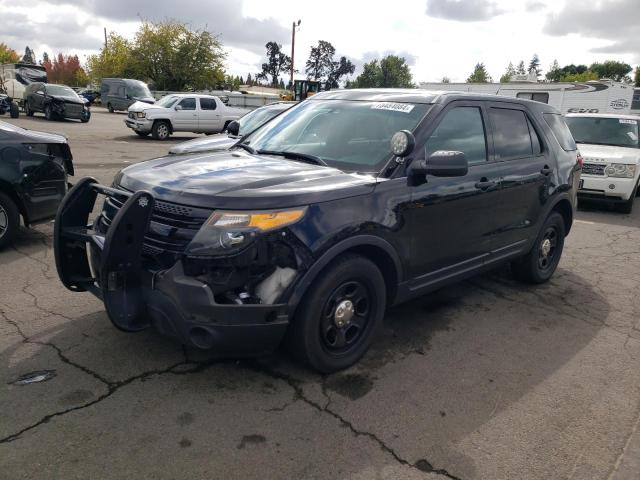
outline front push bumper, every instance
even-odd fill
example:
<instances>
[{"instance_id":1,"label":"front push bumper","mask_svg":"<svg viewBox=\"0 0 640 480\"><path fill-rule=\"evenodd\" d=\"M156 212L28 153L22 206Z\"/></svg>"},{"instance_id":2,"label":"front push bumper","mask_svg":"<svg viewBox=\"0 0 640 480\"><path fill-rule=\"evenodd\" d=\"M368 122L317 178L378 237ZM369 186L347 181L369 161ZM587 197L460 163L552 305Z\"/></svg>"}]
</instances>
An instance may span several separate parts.
<instances>
[{"instance_id":1,"label":"front push bumper","mask_svg":"<svg viewBox=\"0 0 640 480\"><path fill-rule=\"evenodd\" d=\"M146 133L151 132L153 125L153 121L146 119L133 119L128 117L124 119L125 125L129 128L133 129L135 131Z\"/></svg>"},{"instance_id":2,"label":"front push bumper","mask_svg":"<svg viewBox=\"0 0 640 480\"><path fill-rule=\"evenodd\" d=\"M89 291L102 300L109 318L116 327L127 332L139 331L152 325L162 333L177 338L184 344L214 351L222 355L256 355L274 350L280 343L288 325L287 304L218 304L209 286L198 278L185 275L180 259L173 267L163 270L152 270L145 267L142 252L145 233L151 220L155 198L147 191L132 193L100 185L94 178L83 178L71 189L61 204L56 217L54 232L54 250L57 270L61 281L70 290L76 292ZM111 222L106 234L95 231L89 221L98 194L127 199Z\"/></svg>"}]
</instances>

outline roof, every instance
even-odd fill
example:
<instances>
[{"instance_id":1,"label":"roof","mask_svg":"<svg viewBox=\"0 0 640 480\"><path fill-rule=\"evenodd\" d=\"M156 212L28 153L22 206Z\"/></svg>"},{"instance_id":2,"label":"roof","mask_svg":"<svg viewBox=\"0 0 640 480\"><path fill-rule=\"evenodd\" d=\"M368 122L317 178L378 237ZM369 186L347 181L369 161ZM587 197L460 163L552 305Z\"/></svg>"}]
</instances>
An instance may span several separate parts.
<instances>
[{"instance_id":1,"label":"roof","mask_svg":"<svg viewBox=\"0 0 640 480\"><path fill-rule=\"evenodd\" d=\"M187 97L209 98L218 98L218 96L216 95L205 94L191 93L169 93L164 96L182 97L180 98Z\"/></svg>"},{"instance_id":2,"label":"roof","mask_svg":"<svg viewBox=\"0 0 640 480\"><path fill-rule=\"evenodd\" d=\"M608 114L598 113L571 113L564 115L567 117L582 117L605 118L624 119L631 120L635 120L640 122L640 116L636 115L615 114L615 113Z\"/></svg>"}]
</instances>

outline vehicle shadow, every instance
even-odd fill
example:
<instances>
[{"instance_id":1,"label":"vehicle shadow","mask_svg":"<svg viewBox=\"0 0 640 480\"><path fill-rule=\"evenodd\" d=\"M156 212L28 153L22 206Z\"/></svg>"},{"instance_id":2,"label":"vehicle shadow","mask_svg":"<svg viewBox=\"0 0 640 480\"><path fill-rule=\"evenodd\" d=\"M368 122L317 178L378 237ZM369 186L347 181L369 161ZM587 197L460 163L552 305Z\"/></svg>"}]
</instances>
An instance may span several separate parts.
<instances>
[{"instance_id":1,"label":"vehicle shadow","mask_svg":"<svg viewBox=\"0 0 640 480\"><path fill-rule=\"evenodd\" d=\"M640 198L636 197L633 211L629 214L620 213L616 211L613 205L595 201L587 201L583 200L579 202L576 218L585 221L594 221L598 223L621 226L625 226L640 227Z\"/></svg>"},{"instance_id":2,"label":"vehicle shadow","mask_svg":"<svg viewBox=\"0 0 640 480\"><path fill-rule=\"evenodd\" d=\"M276 393L308 407L308 411L287 411L287 406L264 413L248 410L244 401L237 401L223 413L231 418L257 417L256 429L276 437L287 431L297 431L318 412L328 414L328 419L341 418L360 431L370 431L412 464L445 466L459 478L475 478L474 461L459 453L454 445L518 402L570 362L598 333L611 307L588 280L562 268L548 285L530 286L516 283L504 268L389 309L375 345L359 364L344 372L326 376L309 371L281 352L263 358L230 361L183 348L150 330L133 335L115 331L102 311L76 316L67 312L57 325L27 336L30 345L43 353L55 351L78 367L67 371L67 379L49 381L42 387L55 399L81 387L88 374L112 382L107 388L122 394L155 399L159 381L168 396L156 400L172 411L172 394L191 399L189 408L208 412L197 426L202 431L223 420L212 406L250 391L251 406L268 404ZM18 351L26 347L22 339L17 338L0 352L0 364L8 379L14 379L30 371L64 367L58 361L38 365L37 353L26 356ZM219 469L231 468L241 457L251 458L251 451L238 450L225 438L210 437L218 455L208 460ZM128 423L117 427L133 434L155 420L144 413L139 399L118 403L132 406L117 413ZM102 451L108 447L111 456L115 451L142 448L159 463L185 460L171 456L171 460L136 443L124 432L118 444L97 446ZM364 455L356 462L340 466L343 477L365 471L371 465ZM83 426L72 427L87 432L109 423L102 408ZM93 408L103 389L80 396L73 408ZM294 451L281 451L280 455L290 455L303 464L316 439L307 439L312 443ZM17 416L15 431L38 422L38 415ZM45 307L42 299L38 308L52 312L64 309L64 296ZM160 422L155 428L161 436L174 437L174 427ZM15 402L30 401L24 389L9 392ZM142 382L129 395L126 390L133 381ZM47 463L47 451L37 451L40 461ZM60 409L53 400L49 415Z\"/></svg>"}]
</instances>

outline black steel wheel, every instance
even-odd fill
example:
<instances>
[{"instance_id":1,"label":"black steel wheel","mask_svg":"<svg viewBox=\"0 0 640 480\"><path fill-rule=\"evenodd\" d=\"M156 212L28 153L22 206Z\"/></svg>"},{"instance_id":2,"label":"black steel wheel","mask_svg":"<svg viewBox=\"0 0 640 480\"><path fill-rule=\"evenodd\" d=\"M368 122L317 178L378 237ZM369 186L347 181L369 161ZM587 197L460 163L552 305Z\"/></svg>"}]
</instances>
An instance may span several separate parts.
<instances>
[{"instance_id":1,"label":"black steel wheel","mask_svg":"<svg viewBox=\"0 0 640 480\"><path fill-rule=\"evenodd\" d=\"M516 278L529 283L543 283L549 280L555 271L560 260L562 254L566 232L565 222L563 216L557 212L552 212L545 221L536 239L533 247L527 255L520 259L512 263L512 270Z\"/></svg>"},{"instance_id":2,"label":"black steel wheel","mask_svg":"<svg viewBox=\"0 0 640 480\"><path fill-rule=\"evenodd\" d=\"M17 207L10 197L0 191L0 249L12 243L19 228L20 221L18 208Z\"/></svg>"},{"instance_id":3,"label":"black steel wheel","mask_svg":"<svg viewBox=\"0 0 640 480\"><path fill-rule=\"evenodd\" d=\"M297 309L286 337L287 346L294 356L320 372L329 373L344 369L356 363L366 352L370 346L375 332L382 321L386 302L386 286L381 272L371 260L355 254L345 254L328 265L318 276L309 288Z\"/></svg>"}]
</instances>

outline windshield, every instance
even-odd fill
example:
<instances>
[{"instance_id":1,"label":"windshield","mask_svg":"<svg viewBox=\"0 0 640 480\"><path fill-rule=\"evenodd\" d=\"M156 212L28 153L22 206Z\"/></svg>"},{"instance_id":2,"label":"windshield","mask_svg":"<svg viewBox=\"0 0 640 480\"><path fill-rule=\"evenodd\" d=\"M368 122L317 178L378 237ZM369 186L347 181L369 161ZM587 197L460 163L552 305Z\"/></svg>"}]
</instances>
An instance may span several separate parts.
<instances>
[{"instance_id":1,"label":"windshield","mask_svg":"<svg viewBox=\"0 0 640 480\"><path fill-rule=\"evenodd\" d=\"M172 95L168 95L163 97L154 104L165 108L170 108L179 98L179 97Z\"/></svg>"},{"instance_id":2,"label":"windshield","mask_svg":"<svg viewBox=\"0 0 640 480\"><path fill-rule=\"evenodd\" d=\"M279 105L276 107L262 107L248 113L238 120L240 126L239 135L245 135L250 133L286 109L290 108L290 105Z\"/></svg>"},{"instance_id":3,"label":"windshield","mask_svg":"<svg viewBox=\"0 0 640 480\"><path fill-rule=\"evenodd\" d=\"M404 129L413 131L431 106L423 104L339 100L330 100L320 101L308 100L285 112L247 137L242 143L251 147L258 152L287 152L312 156L333 167L348 171L367 172L379 172L391 157L390 140L394 133Z\"/></svg>"},{"instance_id":4,"label":"windshield","mask_svg":"<svg viewBox=\"0 0 640 480\"><path fill-rule=\"evenodd\" d=\"M590 144L606 145L635 148L639 148L639 132L638 121L633 119L610 118L594 117L567 117L566 122L576 142Z\"/></svg>"},{"instance_id":5,"label":"windshield","mask_svg":"<svg viewBox=\"0 0 640 480\"><path fill-rule=\"evenodd\" d=\"M153 98L152 94L145 83L136 81L128 81L126 84L128 94L133 97L146 98Z\"/></svg>"},{"instance_id":6,"label":"windshield","mask_svg":"<svg viewBox=\"0 0 640 480\"><path fill-rule=\"evenodd\" d=\"M79 97L74 90L69 87L58 85L46 85L46 93L50 95L70 97L74 98L79 99Z\"/></svg>"}]
</instances>

